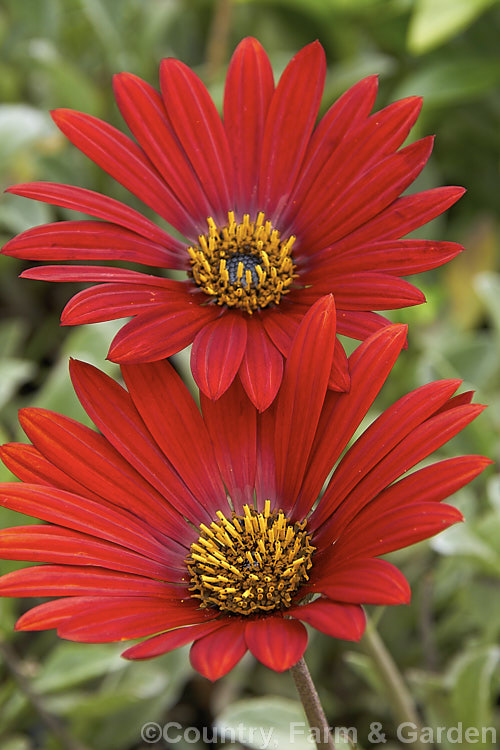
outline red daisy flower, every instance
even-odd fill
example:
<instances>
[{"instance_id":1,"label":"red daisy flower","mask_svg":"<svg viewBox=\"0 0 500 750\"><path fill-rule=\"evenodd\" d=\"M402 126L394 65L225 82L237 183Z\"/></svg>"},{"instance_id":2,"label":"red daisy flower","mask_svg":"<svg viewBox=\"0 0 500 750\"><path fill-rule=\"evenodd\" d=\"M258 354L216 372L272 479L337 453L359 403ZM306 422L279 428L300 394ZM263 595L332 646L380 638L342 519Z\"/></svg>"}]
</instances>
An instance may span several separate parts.
<instances>
[{"instance_id":1,"label":"red daisy flower","mask_svg":"<svg viewBox=\"0 0 500 750\"><path fill-rule=\"evenodd\" d=\"M186 238L180 241L125 204L85 189L49 183L29 183L8 188L11 193L81 211L104 221L65 221L28 230L8 243L3 252L19 258L48 261L73 260L125 261L188 272L184 282L119 268L46 266L23 272L25 278L102 283L75 295L62 314L62 323L73 325L133 316L114 339L108 357L117 362L134 363L161 360L193 343L191 359L194 378L203 392L214 400L227 390L237 373L249 397L261 411L272 402L282 378L283 364L299 321L317 298L333 293L338 311L337 332L361 340L389 322L374 311L399 308L424 302L423 293L399 277L442 265L463 249L455 243L400 238L443 212L464 193L460 187L446 187L399 197L420 173L432 150L431 136L400 149L418 115L422 99L411 96L370 115L377 89L376 76L364 79L344 94L316 125L325 76L325 57L320 43L309 44L291 60L275 89L270 63L260 44L250 37L239 44L230 63L225 88L223 122L202 82L187 66L175 59L164 59L160 68L161 94L136 76L123 73L114 78L117 104L136 141L95 117L65 109L53 112L54 121L71 142ZM345 391L349 381L344 350L337 342L329 387Z\"/></svg>"},{"instance_id":2,"label":"red daisy flower","mask_svg":"<svg viewBox=\"0 0 500 750\"><path fill-rule=\"evenodd\" d=\"M305 623L335 638L358 640L366 623L360 603L391 604L409 602L410 589L399 569L379 556L428 537L463 518L457 509L439 502L479 474L490 461L480 456L465 456L440 461L395 480L450 439L483 410L467 394L454 395L460 381L443 381L425 385L404 397L376 419L342 456L318 503L324 483L374 399L403 346L406 328L394 324L372 334L349 359L353 388L347 393L327 390L334 350L335 312L332 297L324 297L306 313L291 346L280 391L273 405L261 414L249 400L237 378L218 402L201 396L202 413L168 361L121 366L128 391L100 371L79 361L71 364L73 383L81 402L101 434L70 419L42 409L24 409L19 419L32 444L8 444L2 450L3 461L24 483L6 483L1 491L2 505L49 522L1 531L1 557L47 563L6 574L0 581L3 596L61 597L38 605L20 617L18 630L56 629L61 638L85 642L104 642L149 637L123 653L128 659L148 659L190 642L192 666L211 680L226 674L249 649L264 665L281 672L299 661L307 645Z\"/></svg>"}]
</instances>

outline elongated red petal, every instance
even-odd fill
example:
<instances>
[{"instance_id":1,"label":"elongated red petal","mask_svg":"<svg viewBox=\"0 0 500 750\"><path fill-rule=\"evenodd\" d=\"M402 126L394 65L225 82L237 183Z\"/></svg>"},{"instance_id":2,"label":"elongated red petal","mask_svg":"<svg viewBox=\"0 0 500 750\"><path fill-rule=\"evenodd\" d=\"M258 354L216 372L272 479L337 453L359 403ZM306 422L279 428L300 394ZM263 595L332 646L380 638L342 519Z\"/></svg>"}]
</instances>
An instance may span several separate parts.
<instances>
[{"instance_id":1,"label":"elongated red petal","mask_svg":"<svg viewBox=\"0 0 500 750\"><path fill-rule=\"evenodd\" d=\"M328 296L320 299L305 316L297 332L287 360L281 389L277 398L275 429L275 448L278 495L285 509L292 506L299 492L324 400L330 374L335 343L335 309L332 297Z\"/></svg>"},{"instance_id":2,"label":"elongated red petal","mask_svg":"<svg viewBox=\"0 0 500 750\"><path fill-rule=\"evenodd\" d=\"M168 119L161 95L148 84L136 76L128 73L116 74L113 80L113 87L118 106L128 126L142 148L186 211L190 218L183 231L185 235L193 239L206 228L206 219L210 214L209 203L193 169Z\"/></svg>"},{"instance_id":3,"label":"elongated red petal","mask_svg":"<svg viewBox=\"0 0 500 750\"><path fill-rule=\"evenodd\" d=\"M303 625L296 620L270 616L266 618L251 621L246 624L245 631L246 643L253 656L266 666L278 672L283 672L296 664L303 655L307 645L307 632Z\"/></svg>"},{"instance_id":4,"label":"elongated red petal","mask_svg":"<svg viewBox=\"0 0 500 750\"><path fill-rule=\"evenodd\" d=\"M247 338L247 327L245 319L238 313L227 312L219 318L206 325L199 332L194 340L191 355L191 365L193 376L200 390L210 398L217 399L224 393L233 381L240 366L246 346Z\"/></svg>"},{"instance_id":5,"label":"elongated red petal","mask_svg":"<svg viewBox=\"0 0 500 750\"><path fill-rule=\"evenodd\" d=\"M318 264L316 270L308 275L308 281L321 283L327 274L349 275L361 272L381 272L394 275L409 275L422 272L442 265L457 256L464 249L461 245L451 242L435 242L423 240L396 240L370 243L362 247L356 247L338 256L335 251L335 245L323 252L314 254Z\"/></svg>"},{"instance_id":6,"label":"elongated red petal","mask_svg":"<svg viewBox=\"0 0 500 750\"><path fill-rule=\"evenodd\" d=\"M205 677L213 681L222 677L230 671L241 659L247 651L247 645L245 639L245 622L236 621L219 628L196 640L190 650L190 659L192 667Z\"/></svg>"},{"instance_id":7,"label":"elongated red petal","mask_svg":"<svg viewBox=\"0 0 500 750\"><path fill-rule=\"evenodd\" d=\"M43 565L10 572L0 578L0 595L5 596L40 597L89 595L93 596L156 596L168 599L180 599L186 590L147 577L97 568L74 565Z\"/></svg>"},{"instance_id":8,"label":"elongated red petal","mask_svg":"<svg viewBox=\"0 0 500 750\"><path fill-rule=\"evenodd\" d=\"M283 371L283 358L281 354L271 341L266 333L261 321L253 317L247 321L247 344L239 371L239 376L247 394L260 412L267 409L274 399L281 383Z\"/></svg>"},{"instance_id":9,"label":"elongated red petal","mask_svg":"<svg viewBox=\"0 0 500 750\"><path fill-rule=\"evenodd\" d=\"M115 337L109 349L108 358L115 362L132 364L155 361L169 357L192 343L199 331L212 322L221 313L213 307L207 306L202 307L186 294L185 299L180 301L173 310L170 303L163 308L159 305L147 312L138 315L123 327Z\"/></svg>"},{"instance_id":10,"label":"elongated red petal","mask_svg":"<svg viewBox=\"0 0 500 750\"><path fill-rule=\"evenodd\" d=\"M162 245L170 248L174 242L174 247L178 246L177 241L144 216L121 202L87 189L67 185L48 182L20 184L7 188L7 192L81 212L119 225Z\"/></svg>"},{"instance_id":11,"label":"elongated red petal","mask_svg":"<svg viewBox=\"0 0 500 750\"><path fill-rule=\"evenodd\" d=\"M147 525L129 513L103 503L97 503L84 497L60 490L14 482L2 484L1 505L37 518L64 526L123 546L160 561L165 561L166 550L150 533Z\"/></svg>"},{"instance_id":12,"label":"elongated red petal","mask_svg":"<svg viewBox=\"0 0 500 750\"><path fill-rule=\"evenodd\" d=\"M353 86L338 99L330 108L317 125L311 136L298 180L295 186L292 198L282 214L281 221L285 227L301 209L308 194L314 190L315 182L329 158L335 153L337 148L348 131L354 128L365 120L373 106L376 97L378 81L376 76L371 76L362 80Z\"/></svg>"},{"instance_id":13,"label":"elongated red petal","mask_svg":"<svg viewBox=\"0 0 500 750\"><path fill-rule=\"evenodd\" d=\"M358 605L337 603L324 598L320 598L308 604L290 608L286 613L308 624L331 637L351 641L359 641L365 629L366 619L362 608Z\"/></svg>"},{"instance_id":14,"label":"elongated red petal","mask_svg":"<svg viewBox=\"0 0 500 750\"><path fill-rule=\"evenodd\" d=\"M325 564L326 571L316 580L312 581L307 585L307 590L321 593L330 599L339 602L362 603L367 604L388 605L409 603L411 596L409 584L401 572L393 565L386 560L376 559L351 559L337 567L333 559L329 567ZM326 572L330 566L331 572Z\"/></svg>"},{"instance_id":15,"label":"elongated red petal","mask_svg":"<svg viewBox=\"0 0 500 750\"><path fill-rule=\"evenodd\" d=\"M410 232L427 223L442 213L459 200L466 191L461 187L442 187L404 196L396 200L379 214L362 226L351 233L336 244L336 252L342 253L347 250L373 241L392 240L401 238Z\"/></svg>"},{"instance_id":16,"label":"elongated red petal","mask_svg":"<svg viewBox=\"0 0 500 750\"><path fill-rule=\"evenodd\" d=\"M252 214L257 208L257 195L260 163L265 123L269 106L274 90L273 72L268 58L263 48L257 40L251 37L242 40L235 50L228 68L224 96L224 125L235 170L235 207L237 211Z\"/></svg>"},{"instance_id":17,"label":"elongated red petal","mask_svg":"<svg viewBox=\"0 0 500 750\"><path fill-rule=\"evenodd\" d=\"M327 394L319 421L296 509L296 513L303 518L308 513L319 494L325 480L332 467L338 459L373 402L391 370L401 350L406 337L406 326L393 325L379 331L358 347L349 360L351 383L349 393L340 395L332 393Z\"/></svg>"},{"instance_id":18,"label":"elongated red petal","mask_svg":"<svg viewBox=\"0 0 500 750\"><path fill-rule=\"evenodd\" d=\"M2 559L74 565L77 558L83 566L96 566L170 581L170 570L168 565L157 562L122 546L82 533L57 526L47 525L30 525L0 530L0 544ZM12 504L5 505L23 511L25 507ZM163 556L168 560L168 549Z\"/></svg>"},{"instance_id":19,"label":"elongated red petal","mask_svg":"<svg viewBox=\"0 0 500 750\"><path fill-rule=\"evenodd\" d=\"M397 445L364 477L362 466L359 471L358 481L346 500L329 521L323 525L321 533L338 535L345 525L349 521L384 488L448 441L480 414L484 407L477 405L465 405L440 413L417 427Z\"/></svg>"},{"instance_id":20,"label":"elongated red petal","mask_svg":"<svg viewBox=\"0 0 500 750\"><path fill-rule=\"evenodd\" d=\"M218 224L227 220L227 212L233 208L234 170L225 132L219 114L202 81L184 63L172 58L162 60L160 68L160 84L168 118L200 183L212 209L212 216Z\"/></svg>"},{"instance_id":21,"label":"elongated red petal","mask_svg":"<svg viewBox=\"0 0 500 750\"><path fill-rule=\"evenodd\" d=\"M92 366L81 362L71 361L70 372L73 384L78 397L89 416L106 438L131 466L135 468L166 500L169 505L188 518L197 526L203 517L212 521L209 513L189 491L152 438L134 406L128 393L113 380ZM191 532L184 530L179 538L188 539Z\"/></svg>"},{"instance_id":22,"label":"elongated red petal","mask_svg":"<svg viewBox=\"0 0 500 750\"><path fill-rule=\"evenodd\" d=\"M69 140L79 149L127 189L141 200L181 233L191 225L189 214L162 179L155 168L136 144L114 127L95 117L67 109L59 109L52 112L54 122Z\"/></svg>"},{"instance_id":23,"label":"elongated red petal","mask_svg":"<svg viewBox=\"0 0 500 750\"><path fill-rule=\"evenodd\" d=\"M450 397L460 384L458 380L448 380L425 385L400 399L375 420L344 456L336 470L319 506L312 516L313 529L321 526L324 532L324 522L339 505L346 496L371 469L398 444Z\"/></svg>"},{"instance_id":24,"label":"elongated red petal","mask_svg":"<svg viewBox=\"0 0 500 750\"><path fill-rule=\"evenodd\" d=\"M150 635L168 629L184 625L189 625L214 619L219 613L200 609L193 599L187 599L181 604L149 597L114 597L110 599L95 600L91 608L84 608L63 621L58 627L58 635L69 640L88 643L103 642L110 642Z\"/></svg>"},{"instance_id":25,"label":"elongated red petal","mask_svg":"<svg viewBox=\"0 0 500 750\"><path fill-rule=\"evenodd\" d=\"M271 101L266 121L262 149L258 206L274 224L277 221L288 200L302 163L318 112L324 84L326 66L323 49L317 41L304 48L292 59L283 73Z\"/></svg>"},{"instance_id":26,"label":"elongated red petal","mask_svg":"<svg viewBox=\"0 0 500 750\"><path fill-rule=\"evenodd\" d=\"M208 432L198 409L188 390L169 362L162 361L143 365L139 367L132 365L122 365L122 373L127 387L134 403L151 435L172 464L193 495L212 515L226 505L226 495ZM167 415L163 410L158 408L158 404L168 404Z\"/></svg>"},{"instance_id":27,"label":"elongated red petal","mask_svg":"<svg viewBox=\"0 0 500 750\"><path fill-rule=\"evenodd\" d=\"M146 538L150 536L146 522L163 531L168 529L173 536L186 533L187 529L177 510L168 506L164 499L143 479L101 435L73 420L47 410L37 409L25 409L20 412L20 422L31 441L48 460L61 471L68 473L77 484L73 491L80 495L78 484L92 493L89 504L81 506L88 508L89 518L103 505L103 515L110 503L122 509L119 521L116 511L110 510L110 518L114 518L118 526L125 522L130 513L135 513L136 526L141 522ZM90 520L89 529L93 528Z\"/></svg>"},{"instance_id":28,"label":"elongated red petal","mask_svg":"<svg viewBox=\"0 0 500 750\"><path fill-rule=\"evenodd\" d=\"M216 456L219 470L235 511L242 514L244 504L253 505L256 467L256 409L249 401L239 381L236 378L226 392L216 402L201 394L201 404L204 418ZM225 507L223 503L219 508ZM203 481L208 481L204 476Z\"/></svg>"},{"instance_id":29,"label":"elongated red petal","mask_svg":"<svg viewBox=\"0 0 500 750\"><path fill-rule=\"evenodd\" d=\"M360 515L346 530L346 534L342 537L338 551L343 557L374 556L382 555L426 539L463 520L461 512L453 506L430 502L418 502L410 505L403 505L386 513L378 509L376 513L366 512Z\"/></svg>"},{"instance_id":30,"label":"elongated red petal","mask_svg":"<svg viewBox=\"0 0 500 750\"><path fill-rule=\"evenodd\" d=\"M165 235L165 240L169 240L168 244L155 242L137 233L108 222L88 220L84 221L67 221L30 228L5 244L2 250L4 254L23 259L51 261L70 260L107 260L133 262L161 268L185 268L187 255L184 244Z\"/></svg>"},{"instance_id":31,"label":"elongated red petal","mask_svg":"<svg viewBox=\"0 0 500 750\"><path fill-rule=\"evenodd\" d=\"M148 659L156 657L192 642L205 635L225 626L223 622L216 620L210 622L197 624L178 628L152 637L127 649L122 654L123 658L134 660Z\"/></svg>"},{"instance_id":32,"label":"elongated red petal","mask_svg":"<svg viewBox=\"0 0 500 750\"><path fill-rule=\"evenodd\" d=\"M364 310L368 309L379 310L395 309L425 303L425 297L421 291L407 281L382 273L360 272L354 274L337 276L331 279L328 288L333 294L338 305L345 310Z\"/></svg>"},{"instance_id":33,"label":"elongated red petal","mask_svg":"<svg viewBox=\"0 0 500 750\"><path fill-rule=\"evenodd\" d=\"M67 266L49 265L47 266L38 266L25 271L20 275L24 278L62 282L122 282L130 284L149 285L167 290L179 291L184 287L181 283L164 278L126 269L97 266L81 266L73 265Z\"/></svg>"},{"instance_id":34,"label":"elongated red petal","mask_svg":"<svg viewBox=\"0 0 500 750\"><path fill-rule=\"evenodd\" d=\"M377 333L381 329L391 325L392 321L374 312L346 311L341 309L337 309L337 333L345 336L363 341L371 335ZM404 348L408 345L405 343Z\"/></svg>"},{"instance_id":35,"label":"elongated red petal","mask_svg":"<svg viewBox=\"0 0 500 750\"><path fill-rule=\"evenodd\" d=\"M156 306L162 305L162 309L168 309L178 304L175 292L151 286L132 285L119 283L108 283L101 287L92 287L76 294L65 307L61 315L61 325L87 324L109 320L146 313Z\"/></svg>"}]
</instances>

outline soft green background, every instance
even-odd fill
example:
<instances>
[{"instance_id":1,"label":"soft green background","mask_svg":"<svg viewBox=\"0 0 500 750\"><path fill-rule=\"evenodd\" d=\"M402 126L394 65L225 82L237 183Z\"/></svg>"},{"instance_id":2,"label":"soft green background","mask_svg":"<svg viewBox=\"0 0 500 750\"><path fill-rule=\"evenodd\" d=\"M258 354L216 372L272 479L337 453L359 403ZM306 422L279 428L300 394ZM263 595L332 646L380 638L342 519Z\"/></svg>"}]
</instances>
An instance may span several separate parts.
<instances>
[{"instance_id":1,"label":"soft green background","mask_svg":"<svg viewBox=\"0 0 500 750\"><path fill-rule=\"evenodd\" d=\"M418 182L419 189L446 184L465 185L469 191L456 207L417 235L462 242L469 250L448 266L417 279L429 303L391 316L410 325L410 346L400 359L376 406L379 411L411 388L435 378L462 377L491 408L441 453L471 452L498 458L500 414L499 374L500 318L499 231L500 189L500 4L494 0L204 0L2 0L0 7L0 186L37 179L71 182L123 198L123 191L65 141L46 114L52 107L74 107L121 125L111 94L111 75L124 69L156 84L158 61L164 56L176 56L196 68L220 103L226 64L233 48L244 35L253 34L266 46L277 74L300 47L318 37L326 49L329 66L324 107L359 78L376 72L381 76L377 107L411 93L425 96L424 110L412 137L437 133L434 155ZM141 742L141 725L149 721L225 727L266 725L271 715L280 748L288 748L288 723L302 720L290 678L269 672L248 657L228 677L213 685L192 673L185 649L149 663L131 664L119 659L120 646L81 645L58 641L53 633L13 634L13 624L26 603L2 599L0 606L0 743L1 750L128 750L166 745ZM494 726L498 728L500 604L500 482L493 470L454 498L468 521L435 539L392 556L413 584L412 606L374 611L379 630L411 688L427 726ZM58 327L59 312L75 288L17 280L22 263L5 257L0 265L0 433L5 440L22 439L15 421L19 406L40 405L82 418L66 378L68 354L102 365L116 323L71 330ZM397 720L378 673L364 648L314 635L307 656L331 723L358 728L359 747L374 747L368 740L370 722L382 722L389 750L401 747L394 735ZM5 195L0 203L0 232L3 240L30 226L67 215L48 206ZM1 511L0 524L7 526L20 522L13 513ZM172 745L182 750L204 746L185 741ZM470 745L443 742L435 746L447 750ZM297 738L295 750L311 747Z\"/></svg>"}]
</instances>

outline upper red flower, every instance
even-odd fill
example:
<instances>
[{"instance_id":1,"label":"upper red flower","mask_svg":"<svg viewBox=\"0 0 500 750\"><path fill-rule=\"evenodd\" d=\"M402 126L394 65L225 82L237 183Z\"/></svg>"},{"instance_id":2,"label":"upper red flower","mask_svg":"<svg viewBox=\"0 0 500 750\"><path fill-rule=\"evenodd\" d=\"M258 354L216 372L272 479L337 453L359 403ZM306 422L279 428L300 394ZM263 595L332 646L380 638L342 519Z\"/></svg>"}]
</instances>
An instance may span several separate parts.
<instances>
[{"instance_id":1,"label":"upper red flower","mask_svg":"<svg viewBox=\"0 0 500 750\"><path fill-rule=\"evenodd\" d=\"M325 77L324 51L317 41L301 50L289 63L275 89L269 58L255 38L241 41L228 67L222 121L202 81L177 59L164 59L160 68L161 94L136 76L123 73L114 77L115 98L135 141L95 117L65 109L54 111L53 119L70 141L184 236L182 242L125 204L85 189L49 183L32 183L10 187L10 192L90 214L104 221L68 221L31 229L6 244L4 253L33 260L99 260L126 261L187 272L187 280L179 281L118 268L50 266L28 270L22 276L46 280L104 282L75 295L62 314L63 324L87 323L132 316L113 341L108 357L118 362L133 363L161 360L193 343L191 360L194 378L205 395L218 399L238 374L249 397L261 411L271 403L282 380L283 364L298 323L315 299L332 292L336 300L338 333L362 340L389 321L372 311L399 308L424 302L422 292L398 277L437 267L462 250L458 244L400 238L443 212L464 193L460 187L447 187L399 197L417 177L432 152L432 136L400 149L419 113L421 98L409 97L370 115L377 89L376 77L365 78L344 94L316 125ZM349 383L345 353L338 342L329 387L344 391Z\"/></svg>"},{"instance_id":2,"label":"upper red flower","mask_svg":"<svg viewBox=\"0 0 500 750\"><path fill-rule=\"evenodd\" d=\"M150 658L192 641L191 664L212 680L228 672L248 649L264 664L281 672L300 660L308 641L304 622L333 637L357 640L365 629L361 603L394 604L409 601L409 585L396 567L378 556L424 539L461 519L459 510L439 502L476 476L490 461L476 455L452 458L427 466L394 481L454 436L483 409L470 403L470 394L453 395L460 381L443 381L425 385L401 399L376 419L342 456L318 503L323 485L386 378L405 341L404 326L388 326L365 340L349 359L353 388L346 394L326 390L334 354L335 312L332 297L325 297L306 313L292 344L279 393L272 407L260 414L248 399L237 379L217 402L201 396L202 414L168 361L121 367L128 391L92 366L74 361L71 368L76 393L101 434L72 420L42 409L24 409L20 421L33 445L11 444L1 449L4 462L22 481L1 486L1 504L49 522L0 531L0 557L49 563L6 574L0 582L0 595L62 597L33 607L16 624L21 631L56 628L61 637L76 641L101 642L152 636L124 652L128 658Z\"/></svg>"}]
</instances>

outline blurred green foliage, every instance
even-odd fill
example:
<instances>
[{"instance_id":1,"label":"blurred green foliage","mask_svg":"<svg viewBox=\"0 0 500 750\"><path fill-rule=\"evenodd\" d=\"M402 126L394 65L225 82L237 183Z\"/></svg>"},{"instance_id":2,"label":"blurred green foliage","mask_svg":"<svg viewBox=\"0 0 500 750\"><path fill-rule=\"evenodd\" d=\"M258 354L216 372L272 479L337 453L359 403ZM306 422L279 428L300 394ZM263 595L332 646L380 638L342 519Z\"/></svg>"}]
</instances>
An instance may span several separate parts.
<instances>
[{"instance_id":1,"label":"blurred green foliage","mask_svg":"<svg viewBox=\"0 0 500 750\"><path fill-rule=\"evenodd\" d=\"M391 315L410 324L409 348L399 360L375 407L380 410L418 384L442 377L462 377L491 408L441 454L482 453L498 459L500 426L500 269L499 265L500 69L500 5L494 0L151 0L2 0L0 7L0 188L16 182L40 179L74 183L123 199L122 189L69 145L51 123L49 109L72 106L122 126L111 93L111 76L126 69L156 85L159 59L174 55L197 69L220 104L226 64L238 40L251 33L265 45L277 74L299 47L318 37L326 49L329 66L324 107L360 77L377 72L381 78L377 108L408 94L424 95L424 107L413 137L436 132L435 152L417 186L418 190L445 184L466 185L469 193L450 211L418 235L460 241L468 250L448 266L419 278L429 304ZM26 603L0 600L0 745L3 750L136 750L151 747L139 737L143 722L179 721L183 726L209 726L214 720L221 731L239 722L268 722L270 710L276 727L302 715L290 680L245 660L226 678L213 686L190 670L186 649L151 662L132 665L118 658L121 646L88 646L58 641L52 633L13 634L13 625ZM392 555L412 583L412 605L374 612L382 636L412 689L425 725L498 726L500 609L500 483L493 470L454 497L468 521L431 541ZM17 280L24 263L3 257L0 278L0 434L5 439L21 439L16 422L16 409L27 404L52 408L82 420L83 414L71 391L66 373L69 354L103 365L107 346L118 323L62 330L57 319L71 292L66 286ZM400 747L395 734L396 719L371 655L361 648L314 635L308 650L308 660L331 723L358 728L359 747L367 747L371 721L382 721L390 749ZM28 227L71 214L6 194L0 203L0 239L4 240ZM17 523L16 514L2 510L1 525ZM435 746L443 750L466 746L444 740ZM205 746L183 740L175 745L181 749Z\"/></svg>"}]
</instances>

